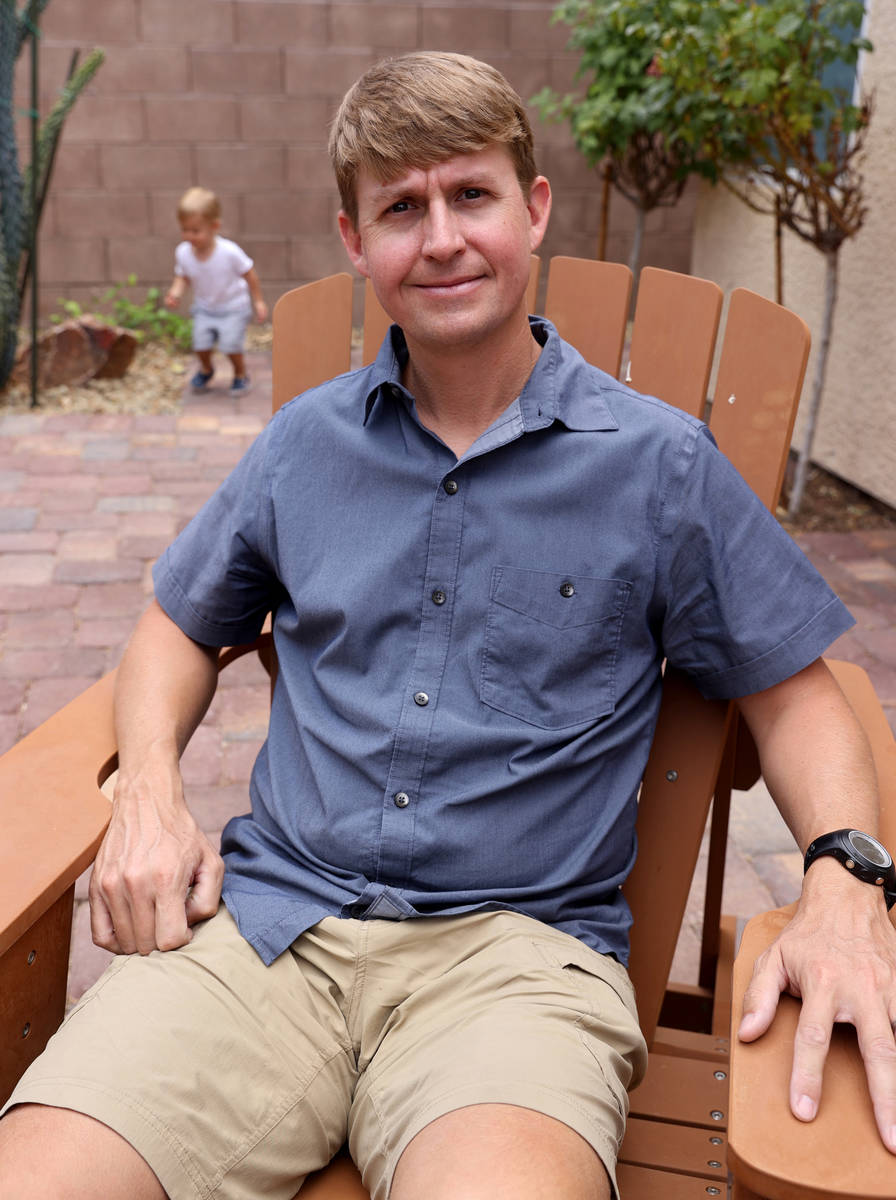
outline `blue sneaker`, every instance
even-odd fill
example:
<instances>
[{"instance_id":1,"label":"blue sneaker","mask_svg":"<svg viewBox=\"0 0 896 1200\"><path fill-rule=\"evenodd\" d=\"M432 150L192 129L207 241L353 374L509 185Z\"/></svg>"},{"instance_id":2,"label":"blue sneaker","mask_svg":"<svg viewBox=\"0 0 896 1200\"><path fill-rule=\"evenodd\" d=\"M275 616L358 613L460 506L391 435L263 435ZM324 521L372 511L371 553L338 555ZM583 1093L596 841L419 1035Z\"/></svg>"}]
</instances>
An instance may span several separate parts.
<instances>
[{"instance_id":1,"label":"blue sneaker","mask_svg":"<svg viewBox=\"0 0 896 1200\"><path fill-rule=\"evenodd\" d=\"M231 395L247 394L251 388L251 382L248 376L234 377L229 390Z\"/></svg>"},{"instance_id":2,"label":"blue sneaker","mask_svg":"<svg viewBox=\"0 0 896 1200\"><path fill-rule=\"evenodd\" d=\"M191 379L190 384L192 392L199 394L206 391L214 373L213 371L207 372L198 371Z\"/></svg>"}]
</instances>

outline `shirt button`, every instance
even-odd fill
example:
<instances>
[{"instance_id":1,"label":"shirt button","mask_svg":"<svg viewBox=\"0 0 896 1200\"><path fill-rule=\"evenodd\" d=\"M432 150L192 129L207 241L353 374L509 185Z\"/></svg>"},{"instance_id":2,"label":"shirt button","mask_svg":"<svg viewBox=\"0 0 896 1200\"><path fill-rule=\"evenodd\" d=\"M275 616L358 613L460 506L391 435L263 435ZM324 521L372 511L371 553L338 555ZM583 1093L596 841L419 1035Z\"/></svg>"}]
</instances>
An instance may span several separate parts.
<instances>
[{"instance_id":1,"label":"shirt button","mask_svg":"<svg viewBox=\"0 0 896 1200\"><path fill-rule=\"evenodd\" d=\"M444 482L443 486L446 493L450 495L456 494L458 490L458 484L454 479L450 478Z\"/></svg>"},{"instance_id":2,"label":"shirt button","mask_svg":"<svg viewBox=\"0 0 896 1200\"><path fill-rule=\"evenodd\" d=\"M424 708L429 702L429 697L427 693L421 691L416 693L415 693L413 698L416 705Z\"/></svg>"},{"instance_id":3,"label":"shirt button","mask_svg":"<svg viewBox=\"0 0 896 1200\"><path fill-rule=\"evenodd\" d=\"M563 597L568 598L572 597L575 593L575 588L568 580L560 586L560 592Z\"/></svg>"},{"instance_id":4,"label":"shirt button","mask_svg":"<svg viewBox=\"0 0 896 1200\"><path fill-rule=\"evenodd\" d=\"M404 792L399 792L394 795L393 799L395 806L401 809L406 808L410 802L409 796Z\"/></svg>"},{"instance_id":5,"label":"shirt button","mask_svg":"<svg viewBox=\"0 0 896 1200\"><path fill-rule=\"evenodd\" d=\"M446 594L443 590L437 589L432 592L431 597L433 603L438 606L443 605L447 600Z\"/></svg>"}]
</instances>

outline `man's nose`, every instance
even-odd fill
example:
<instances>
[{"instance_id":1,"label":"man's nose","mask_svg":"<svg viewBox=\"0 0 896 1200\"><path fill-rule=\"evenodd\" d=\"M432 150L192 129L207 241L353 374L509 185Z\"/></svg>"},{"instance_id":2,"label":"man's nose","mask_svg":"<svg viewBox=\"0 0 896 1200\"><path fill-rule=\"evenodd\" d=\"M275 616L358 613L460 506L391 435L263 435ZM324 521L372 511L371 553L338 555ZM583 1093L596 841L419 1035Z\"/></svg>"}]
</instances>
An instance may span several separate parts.
<instances>
[{"instance_id":1,"label":"man's nose","mask_svg":"<svg viewBox=\"0 0 896 1200\"><path fill-rule=\"evenodd\" d=\"M430 205L424 223L423 255L442 260L449 259L464 249L465 241L460 220L449 204L439 203Z\"/></svg>"}]
</instances>

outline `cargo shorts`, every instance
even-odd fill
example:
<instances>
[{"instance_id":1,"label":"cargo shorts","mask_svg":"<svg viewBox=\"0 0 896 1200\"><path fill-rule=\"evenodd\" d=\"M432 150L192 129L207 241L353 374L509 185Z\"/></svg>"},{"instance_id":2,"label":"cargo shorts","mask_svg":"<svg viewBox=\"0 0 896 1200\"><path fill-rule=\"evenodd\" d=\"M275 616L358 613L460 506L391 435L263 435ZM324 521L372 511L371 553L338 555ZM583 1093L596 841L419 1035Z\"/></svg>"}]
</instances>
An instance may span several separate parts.
<instances>
[{"instance_id":1,"label":"cargo shorts","mask_svg":"<svg viewBox=\"0 0 896 1200\"><path fill-rule=\"evenodd\" d=\"M374 1200L387 1200L398 1159L413 1137L434 1119L469 1105L504 1102L538 1111L570 1126L596 1150L615 1188L615 1163L627 1113L627 1091L646 1069L646 1053L627 972L618 962L529 917L505 911L399 921L327 918L307 931L269 966L265 966L222 906L215 918L196 927L191 944L174 951L118 957L82 999L21 1081L7 1106L29 1102L79 1110L117 1131L145 1158L172 1199L291 1200L306 1175L326 1164L345 1141Z\"/></svg>"}]
</instances>

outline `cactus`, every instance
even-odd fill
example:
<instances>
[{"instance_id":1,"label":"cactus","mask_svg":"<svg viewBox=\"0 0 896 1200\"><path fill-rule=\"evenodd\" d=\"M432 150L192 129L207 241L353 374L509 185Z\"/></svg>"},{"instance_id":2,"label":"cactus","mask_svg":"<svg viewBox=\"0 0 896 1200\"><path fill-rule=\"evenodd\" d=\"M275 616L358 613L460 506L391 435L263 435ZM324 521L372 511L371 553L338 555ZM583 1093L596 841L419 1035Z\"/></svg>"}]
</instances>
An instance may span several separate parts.
<instances>
[{"instance_id":1,"label":"cactus","mask_svg":"<svg viewBox=\"0 0 896 1200\"><path fill-rule=\"evenodd\" d=\"M29 204L32 171L36 171L36 196L42 196L47 188L54 149L66 117L83 89L94 76L104 58L102 50L94 50L64 84L51 110L41 124L38 133L36 161L21 169L18 161L13 104L15 61L29 39L37 36L36 21L50 0L28 0L20 12L14 0L0 0L0 389L4 388L12 369L16 350L21 303L21 278L23 258L36 231L38 213Z\"/></svg>"}]
</instances>

